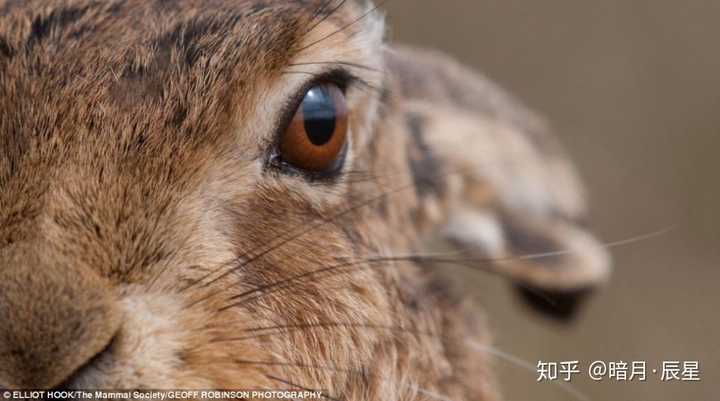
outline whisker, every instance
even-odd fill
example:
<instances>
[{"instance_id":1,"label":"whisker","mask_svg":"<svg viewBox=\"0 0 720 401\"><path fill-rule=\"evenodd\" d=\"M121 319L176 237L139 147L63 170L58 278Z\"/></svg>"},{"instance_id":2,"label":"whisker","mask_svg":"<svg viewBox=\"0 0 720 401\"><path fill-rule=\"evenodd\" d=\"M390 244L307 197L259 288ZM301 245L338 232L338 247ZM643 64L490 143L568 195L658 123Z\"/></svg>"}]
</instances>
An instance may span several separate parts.
<instances>
[{"instance_id":1,"label":"whisker","mask_svg":"<svg viewBox=\"0 0 720 401\"><path fill-rule=\"evenodd\" d=\"M270 366L285 367L310 369L362 376L367 376L375 378L388 383L390 379L372 373L363 368L359 369L349 368L343 368L332 366L287 362L265 361L237 360L237 359L233 361L240 364L263 366ZM435 397L429 393L427 395L441 401L453 401L441 396L442 398ZM408 387L419 391L421 388L415 385L409 384Z\"/></svg>"},{"instance_id":2,"label":"whisker","mask_svg":"<svg viewBox=\"0 0 720 401\"><path fill-rule=\"evenodd\" d=\"M379 94L383 93L383 89L357 76L353 76L353 82L356 83L355 87L362 88L372 91ZM323 76L322 73L313 72L305 71L301 71L285 70L282 74L291 75L289 74L301 75L305 75L314 78L319 78Z\"/></svg>"},{"instance_id":3,"label":"whisker","mask_svg":"<svg viewBox=\"0 0 720 401\"><path fill-rule=\"evenodd\" d=\"M661 236L673 231L676 227L674 224L663 229L640 235L612 242L597 244L603 249L610 249L630 245L641 242ZM575 253L575 251L568 249L562 249L553 251L520 255L504 258L484 259L486 260L496 262L518 261L525 260L533 260L566 255L571 255Z\"/></svg>"},{"instance_id":4,"label":"whisker","mask_svg":"<svg viewBox=\"0 0 720 401\"><path fill-rule=\"evenodd\" d=\"M249 290L237 295L230 297L228 301L240 300L219 309L218 312L241 306L260 298L284 290L294 288L293 285L304 279L321 279L318 277L324 273L329 275L322 278L332 277L345 272L345 269L358 267L367 268L394 262L407 261L435 261L435 259L427 258L415 255L400 257L385 257L369 258L358 261L342 263L323 267L323 268L303 273ZM450 263L450 259L442 261ZM250 297L253 293L258 295Z\"/></svg>"},{"instance_id":5,"label":"whisker","mask_svg":"<svg viewBox=\"0 0 720 401\"><path fill-rule=\"evenodd\" d=\"M239 331L248 333L257 332L261 332L257 334L240 337L214 340L213 343L234 342L239 342L275 334L287 334L300 331L318 329L355 328L377 330L383 330L407 334L413 334L432 337L436 334L406 328L399 326L380 325L360 323L330 322L326 323L314 323L287 325L281 325L250 328Z\"/></svg>"},{"instance_id":6,"label":"whisker","mask_svg":"<svg viewBox=\"0 0 720 401\"><path fill-rule=\"evenodd\" d=\"M256 299L291 288L293 284L301 280L311 278L316 279L325 272L331 277L344 273L344 268L353 268L359 266L373 267L377 264L405 261L409 262L453 265L497 275L504 277L504 273L500 270L493 268L493 265L499 262L504 262L541 259L561 255L572 255L575 251L567 249L549 252L521 255L503 258L458 258L453 256L467 254L472 250L466 249L442 254L434 254L379 257L370 258L328 266L315 270L307 272L268 284L260 286L229 298L229 301L238 300L242 301L223 307L218 311L222 311L243 305ZM671 231L672 227L642 235L600 245L606 248L611 248L630 245L659 236ZM542 297L552 304L556 302L533 288L521 284L518 284ZM247 298L254 293L259 295Z\"/></svg>"},{"instance_id":7,"label":"whisker","mask_svg":"<svg viewBox=\"0 0 720 401\"><path fill-rule=\"evenodd\" d=\"M285 379L283 379L267 374L264 375L270 379L290 386L306 391L315 392L319 392L323 398L328 399L334 401L341 401L337 398L335 398L328 395L326 393L324 390L312 389L289 381Z\"/></svg>"},{"instance_id":8,"label":"whisker","mask_svg":"<svg viewBox=\"0 0 720 401\"><path fill-rule=\"evenodd\" d=\"M148 291L151 291L161 277L161 276L165 274L167 270L171 267L171 263L166 262L150 280L148 284ZM183 240L180 246L178 247L176 253L184 249L190 241L195 230L191 230L187 236ZM172 260L172 257L167 259Z\"/></svg>"},{"instance_id":9,"label":"whisker","mask_svg":"<svg viewBox=\"0 0 720 401\"><path fill-rule=\"evenodd\" d=\"M309 44L299 49L300 52L304 51L338 34L360 22L366 18L370 15L378 10L391 0L384 0L379 3L352 21L336 30Z\"/></svg>"},{"instance_id":10,"label":"whisker","mask_svg":"<svg viewBox=\"0 0 720 401\"><path fill-rule=\"evenodd\" d=\"M533 373L533 374L537 374L537 368L530 362L513 355L506 353L494 347L486 346L473 341L468 341L468 345L475 350L489 354L507 362L514 366L518 367ZM563 382L551 382L558 386L578 400L583 401L592 401L589 397L579 391L576 387L569 383Z\"/></svg>"},{"instance_id":11,"label":"whisker","mask_svg":"<svg viewBox=\"0 0 720 401\"><path fill-rule=\"evenodd\" d=\"M262 361L242 360L234 359L235 363L251 365L268 366L293 367L311 369L322 370L355 375L367 375L385 381L389 380L369 372L365 369L348 368L326 365L297 363L276 361ZM537 373L536 367L530 362L515 355L511 354L493 346L481 344L475 341L468 340L467 345L475 351L490 355L506 362L513 366L535 374ZM570 383L560 382L552 382L579 401L592 401L589 397L583 393ZM431 398L441 401L454 401L445 396L425 389L419 386L410 384L409 387ZM446 337L434 334L428 334L440 340ZM292 383L285 383L291 385L295 385ZM298 384L294 386L301 388Z\"/></svg>"},{"instance_id":12,"label":"whisker","mask_svg":"<svg viewBox=\"0 0 720 401\"><path fill-rule=\"evenodd\" d=\"M369 376L387 382L390 380L380 376L371 372L364 368L345 368L336 366L315 364L298 363L278 361L261 361L234 359L233 363L260 366L269 366L299 368L319 370L355 375L360 375ZM467 345L475 351L487 354L507 362L511 365L535 374L537 373L535 366L528 361L493 346L484 345L472 340L468 340ZM589 397L581 392L572 384L563 382L553 382L579 401L592 401ZM448 397L423 388L414 384L408 384L408 387L417 391L433 399L440 401L454 401ZM441 339L446 338L436 334L434 337ZM294 385L291 382L285 384Z\"/></svg>"},{"instance_id":13,"label":"whisker","mask_svg":"<svg viewBox=\"0 0 720 401\"><path fill-rule=\"evenodd\" d=\"M324 370L338 373L363 374L370 374L364 369L343 368L332 366L311 364L275 361L261 361L253 360L233 359L233 363L258 366L265 366L288 367L315 369L320 370Z\"/></svg>"},{"instance_id":14,"label":"whisker","mask_svg":"<svg viewBox=\"0 0 720 401\"><path fill-rule=\"evenodd\" d=\"M338 218L355 210L372 204L376 201L380 201L391 193L386 192L364 203L333 216L324 219L320 215L312 220L323 219L321 223L295 236L295 232L304 226L304 224L299 225L288 230L288 234L282 235L271 241L270 247L254 257L252 252L247 252L231 259L215 267L207 274L193 281L179 291L184 292L204 282L202 286L206 287L224 278L238 268L238 267L226 271L225 268L233 265L243 258L251 258L239 267L251 263L255 260L271 252L309 232L324 225L332 222L332 220ZM375 175L371 172L365 172L367 179L348 180L349 183L372 181L376 177L391 177L395 174L400 175L405 175L405 171L399 171L391 175L386 173L382 175ZM437 178L454 174L463 174L466 168L455 168L457 169L444 170L426 179ZM417 183L411 182L411 184L401 187L396 191L391 192L399 192L416 187ZM276 246L272 245L276 240L280 240L286 237L286 235L291 235L290 240L284 241ZM214 275L224 271L224 272L208 282L205 281Z\"/></svg>"},{"instance_id":15,"label":"whisker","mask_svg":"<svg viewBox=\"0 0 720 401\"><path fill-rule=\"evenodd\" d=\"M439 401L456 401L452 399L445 396L426 389L411 384L410 387L414 389L416 391L426 396Z\"/></svg>"},{"instance_id":16,"label":"whisker","mask_svg":"<svg viewBox=\"0 0 720 401\"><path fill-rule=\"evenodd\" d=\"M281 235L276 239L281 241L276 244L271 243L268 247L256 254L248 253L239 257L234 260L238 265L221 273L221 274L209 281L203 284L202 287L207 287L215 283L242 268L253 263L260 258L272 252L305 235L310 233L323 226L333 223L339 218L345 216L382 200L390 196L415 187L415 183L410 183L397 188L393 190L389 190L345 209L328 217L317 215L310 221L314 223L307 227L303 225L299 225L291 229L287 235ZM228 265L224 263L219 269L215 269L207 275L200 279L195 281L193 285L198 285ZM216 295L212 294L191 303L188 307L206 300ZM227 286L219 292L224 291L231 286ZM241 261L245 257L249 259Z\"/></svg>"},{"instance_id":17,"label":"whisker","mask_svg":"<svg viewBox=\"0 0 720 401\"><path fill-rule=\"evenodd\" d=\"M620 247L633 244L658 237L669 233L673 231L677 228L677 224L673 224L659 230L645 234L639 235L625 239L603 244L600 244L605 248L613 248Z\"/></svg>"},{"instance_id":18,"label":"whisker","mask_svg":"<svg viewBox=\"0 0 720 401\"><path fill-rule=\"evenodd\" d=\"M391 170L383 166L381 166L377 169L383 172L379 174L372 170L351 170L345 173L342 178L342 182L348 184L356 184L369 182L373 182L379 184L386 184L391 182L396 177L406 177L410 175L409 171L401 170Z\"/></svg>"},{"instance_id":19,"label":"whisker","mask_svg":"<svg viewBox=\"0 0 720 401\"><path fill-rule=\"evenodd\" d=\"M311 19L311 21L317 18L322 15L322 18L321 18L307 30L303 36L307 36L308 35L325 21L333 15L345 4L346 4L347 0L342 0L333 8L323 15L324 11L336 0L327 0L316 10Z\"/></svg>"},{"instance_id":20,"label":"whisker","mask_svg":"<svg viewBox=\"0 0 720 401\"><path fill-rule=\"evenodd\" d=\"M385 72L381 69L357 63L350 62L336 61L316 61L314 62L307 62L293 63L289 64L289 67L305 66L320 65L337 65L349 67L359 69L366 70L379 73Z\"/></svg>"},{"instance_id":21,"label":"whisker","mask_svg":"<svg viewBox=\"0 0 720 401\"><path fill-rule=\"evenodd\" d=\"M254 255L251 253L247 253L222 264L202 278L192 283L186 288L190 288L201 283L227 267L238 263L240 264L225 271L210 281L203 284L204 288L220 280L233 272L238 270L273 251L326 224L332 223L340 217L363 207L367 206L388 196L393 193L413 188L416 184L412 183L392 191L385 192L378 196L356 205L329 217L318 216L312 219L318 222L298 232L297 230L303 228L304 224L300 225L289 231L288 235L282 235L277 238L280 242L272 241L269 247ZM558 251L549 252L538 254L531 254L502 259L482 259L478 261L482 261L489 262L506 260L535 259L548 257L571 253L574 251L568 250L560 250ZM635 242L643 239L647 236L640 237L622 241L619 243L608 244L612 247L622 245L628 242ZM479 260L473 259L463 261L456 260L434 260L437 262L443 262L457 264L460 262L468 263ZM439 173L443 175L452 174L453 170ZM210 296L199 300L195 303L201 302L216 294L211 294ZM245 257L249 258L243 262L239 262ZM650 235L660 235L662 232ZM221 292L230 287L227 287L218 292ZM488 268L483 270L490 271ZM416 258L415 260L423 261Z\"/></svg>"}]
</instances>

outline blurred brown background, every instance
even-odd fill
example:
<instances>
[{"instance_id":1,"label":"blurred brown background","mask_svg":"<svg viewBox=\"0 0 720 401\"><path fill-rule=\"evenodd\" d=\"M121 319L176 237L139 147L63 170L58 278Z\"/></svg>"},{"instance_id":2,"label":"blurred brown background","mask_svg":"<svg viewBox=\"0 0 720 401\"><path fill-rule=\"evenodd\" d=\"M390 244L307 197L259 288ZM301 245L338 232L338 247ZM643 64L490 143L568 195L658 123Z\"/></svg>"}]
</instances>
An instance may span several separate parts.
<instances>
[{"instance_id":1,"label":"blurred brown background","mask_svg":"<svg viewBox=\"0 0 720 401\"><path fill-rule=\"evenodd\" d=\"M650 372L645 383L591 382L586 374L574 380L572 386L593 400L657 401L710 401L720 399L716 382L720 381L720 182L720 158L715 156L720 144L720 3L715 0L614 0L592 1L562 0L392 0L386 7L393 40L442 49L484 72L546 116L553 124L576 161L589 188L595 229L607 243L675 226L671 233L612 250L616 268L612 283L588 303L579 321L566 328L529 313L500 279L476 274L474 283L489 314L499 349L536 364L538 360L622 361L647 360L649 370L667 360L700 360L703 380L698 383L664 383ZM559 401L576 399L554 384L536 382L537 374L504 362L497 362L507 401Z\"/></svg>"}]
</instances>

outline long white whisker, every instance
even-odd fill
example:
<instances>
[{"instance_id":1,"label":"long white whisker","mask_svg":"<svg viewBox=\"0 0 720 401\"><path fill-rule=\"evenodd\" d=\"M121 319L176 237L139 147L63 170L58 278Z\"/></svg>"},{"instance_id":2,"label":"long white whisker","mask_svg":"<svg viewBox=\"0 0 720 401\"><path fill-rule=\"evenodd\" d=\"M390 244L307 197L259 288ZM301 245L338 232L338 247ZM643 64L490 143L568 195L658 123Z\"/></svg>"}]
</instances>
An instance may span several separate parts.
<instances>
[{"instance_id":1,"label":"long white whisker","mask_svg":"<svg viewBox=\"0 0 720 401\"><path fill-rule=\"evenodd\" d=\"M662 229L649 233L613 242L598 244L604 249L608 249L620 247L632 244L664 235L676 228L677 226L673 225ZM557 250L559 251L554 251L542 253L529 254L515 257L512 259L523 260L540 259L550 257L567 255L575 252L571 250Z\"/></svg>"},{"instance_id":2,"label":"long white whisker","mask_svg":"<svg viewBox=\"0 0 720 401\"><path fill-rule=\"evenodd\" d=\"M424 395L439 401L456 401L443 395L421 388L422 387L412 385L411 388Z\"/></svg>"},{"instance_id":3,"label":"long white whisker","mask_svg":"<svg viewBox=\"0 0 720 401\"><path fill-rule=\"evenodd\" d=\"M612 242L597 244L604 249L610 249L629 245L647 240L664 235L674 230L677 226L673 225L662 229L648 233ZM540 259L557 256L570 255L578 252L570 249L561 249L559 250L539 253L535 253L519 255L506 258L497 258L477 259L478 261L497 262L509 260L529 260ZM470 248L462 249L454 251L434 253L418 255L418 254L404 256L398 255L392 256L395 258L438 258L438 261L443 262L442 257L455 257L460 255L472 253L474 251ZM455 260L471 262L477 260L475 259L457 259Z\"/></svg>"},{"instance_id":4,"label":"long white whisker","mask_svg":"<svg viewBox=\"0 0 720 401\"><path fill-rule=\"evenodd\" d=\"M511 364L536 374L538 369L530 362L492 347L480 344L474 341L468 341L469 346L477 351L486 353L494 356ZM565 382L552 382L578 400L583 401L592 401L589 397L581 392L574 386Z\"/></svg>"}]
</instances>

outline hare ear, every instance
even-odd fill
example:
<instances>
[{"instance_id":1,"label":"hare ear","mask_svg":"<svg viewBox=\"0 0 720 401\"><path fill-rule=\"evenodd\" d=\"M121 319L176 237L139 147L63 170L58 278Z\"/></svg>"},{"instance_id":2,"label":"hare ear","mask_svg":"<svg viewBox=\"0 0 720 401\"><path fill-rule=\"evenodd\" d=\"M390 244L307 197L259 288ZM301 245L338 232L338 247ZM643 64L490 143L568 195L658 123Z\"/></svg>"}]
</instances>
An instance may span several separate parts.
<instances>
[{"instance_id":1,"label":"hare ear","mask_svg":"<svg viewBox=\"0 0 720 401\"><path fill-rule=\"evenodd\" d=\"M509 277L517 284L525 298L541 310L557 317L571 317L580 297L609 277L609 259L604 249L586 228L584 194L572 167L559 145L549 133L543 122L486 79L439 54L406 49L392 49L386 55L391 92L396 94L397 115L403 118L407 138L409 164L417 184L421 212L429 223L422 229L442 232L448 240L472 254L472 258Z\"/></svg>"}]
</instances>

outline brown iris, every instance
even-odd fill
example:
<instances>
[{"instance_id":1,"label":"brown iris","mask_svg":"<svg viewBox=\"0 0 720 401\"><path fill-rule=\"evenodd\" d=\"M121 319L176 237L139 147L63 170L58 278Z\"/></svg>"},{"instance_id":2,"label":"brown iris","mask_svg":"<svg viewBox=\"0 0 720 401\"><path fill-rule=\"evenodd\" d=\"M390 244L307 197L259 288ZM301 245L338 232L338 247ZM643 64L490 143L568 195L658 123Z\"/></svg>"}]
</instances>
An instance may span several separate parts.
<instances>
[{"instance_id":1,"label":"brown iris","mask_svg":"<svg viewBox=\"0 0 720 401\"><path fill-rule=\"evenodd\" d=\"M340 88L333 84L319 84L309 89L287 129L282 135L279 148L280 154L284 161L298 168L314 172L323 172L337 168L341 160L347 138L348 122L348 112L344 94Z\"/></svg>"}]
</instances>

